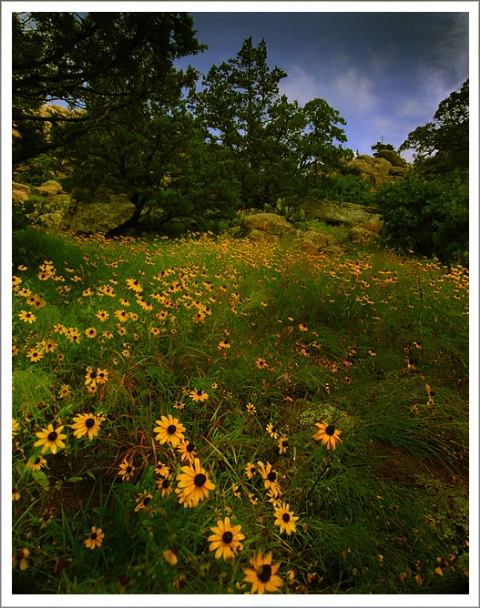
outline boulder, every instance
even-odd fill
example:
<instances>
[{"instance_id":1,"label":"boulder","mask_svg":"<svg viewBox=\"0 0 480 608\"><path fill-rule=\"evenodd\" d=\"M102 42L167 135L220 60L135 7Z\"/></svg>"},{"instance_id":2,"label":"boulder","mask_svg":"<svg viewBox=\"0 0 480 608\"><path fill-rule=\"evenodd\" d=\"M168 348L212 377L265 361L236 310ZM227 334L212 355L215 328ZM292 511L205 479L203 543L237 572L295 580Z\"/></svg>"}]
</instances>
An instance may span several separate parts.
<instances>
[{"instance_id":1,"label":"boulder","mask_svg":"<svg viewBox=\"0 0 480 608\"><path fill-rule=\"evenodd\" d=\"M372 218L360 223L359 227L374 233L378 234L383 226L383 222L379 216L372 216Z\"/></svg>"},{"instance_id":2,"label":"boulder","mask_svg":"<svg viewBox=\"0 0 480 608\"><path fill-rule=\"evenodd\" d=\"M354 225L360 222L370 220L376 217L380 220L379 210L369 207L345 202L341 203L337 203L326 201L322 201L315 207L315 217L321 221L338 224L347 224Z\"/></svg>"},{"instance_id":3,"label":"boulder","mask_svg":"<svg viewBox=\"0 0 480 608\"><path fill-rule=\"evenodd\" d=\"M33 223L38 223L57 230L61 229L63 221L63 217L70 203L70 196L63 191L61 185L54 180L50 180L32 189L32 195L35 195L34 204L34 210L28 216Z\"/></svg>"},{"instance_id":4,"label":"boulder","mask_svg":"<svg viewBox=\"0 0 480 608\"><path fill-rule=\"evenodd\" d=\"M29 197L30 192L30 188L28 185L22 184L16 182L12 182L12 204L21 204L25 202Z\"/></svg>"},{"instance_id":5,"label":"boulder","mask_svg":"<svg viewBox=\"0 0 480 608\"><path fill-rule=\"evenodd\" d=\"M63 193L62 187L59 183L54 180L50 180L38 186L33 189L32 194L45 197L54 196Z\"/></svg>"},{"instance_id":6,"label":"boulder","mask_svg":"<svg viewBox=\"0 0 480 608\"><path fill-rule=\"evenodd\" d=\"M351 241L368 241L374 238L378 238L378 234L360 226L356 226L351 228L348 232L348 236Z\"/></svg>"},{"instance_id":7,"label":"boulder","mask_svg":"<svg viewBox=\"0 0 480 608\"><path fill-rule=\"evenodd\" d=\"M241 223L242 227L250 234L253 231L260 231L270 235L281 237L295 234L295 227L282 216L271 213L259 213L244 217Z\"/></svg>"},{"instance_id":8,"label":"boulder","mask_svg":"<svg viewBox=\"0 0 480 608\"><path fill-rule=\"evenodd\" d=\"M386 150L381 150L375 158L369 155L360 155L348 162L349 167L363 179L371 181L374 187L388 183L394 182L405 175L410 169L406 162L394 151Z\"/></svg>"},{"instance_id":9,"label":"boulder","mask_svg":"<svg viewBox=\"0 0 480 608\"><path fill-rule=\"evenodd\" d=\"M297 233L296 245L305 251L313 253L323 250L327 247L336 243L335 238L329 234L317 229L310 229L305 232L298 230Z\"/></svg>"},{"instance_id":10,"label":"boulder","mask_svg":"<svg viewBox=\"0 0 480 608\"><path fill-rule=\"evenodd\" d=\"M405 167L406 162L396 151L384 149L379 151L376 155L377 158L383 158L387 160L394 167Z\"/></svg>"},{"instance_id":11,"label":"boulder","mask_svg":"<svg viewBox=\"0 0 480 608\"><path fill-rule=\"evenodd\" d=\"M125 194L115 193L104 188L98 190L93 200L89 201L72 201L64 220L64 226L69 229L75 232L88 233L108 233L122 226L130 220L136 211L136 207L128 198Z\"/></svg>"},{"instance_id":12,"label":"boulder","mask_svg":"<svg viewBox=\"0 0 480 608\"><path fill-rule=\"evenodd\" d=\"M330 246L323 248L323 253L325 253L332 256L344 254L344 249L341 247L337 245L328 245Z\"/></svg>"},{"instance_id":13,"label":"boulder","mask_svg":"<svg viewBox=\"0 0 480 608\"><path fill-rule=\"evenodd\" d=\"M246 238L253 242L269 242L274 243L279 242L281 236L277 235L268 233L261 230L253 229L248 234Z\"/></svg>"}]
</instances>

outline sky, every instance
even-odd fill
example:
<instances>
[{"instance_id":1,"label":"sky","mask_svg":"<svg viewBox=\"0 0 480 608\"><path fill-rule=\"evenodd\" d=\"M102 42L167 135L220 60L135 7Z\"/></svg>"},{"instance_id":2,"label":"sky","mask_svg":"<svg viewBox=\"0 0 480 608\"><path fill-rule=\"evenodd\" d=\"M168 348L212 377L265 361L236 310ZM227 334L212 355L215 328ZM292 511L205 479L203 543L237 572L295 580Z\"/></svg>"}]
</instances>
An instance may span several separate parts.
<instances>
[{"instance_id":1,"label":"sky","mask_svg":"<svg viewBox=\"0 0 480 608\"><path fill-rule=\"evenodd\" d=\"M322 10L326 4L319 2L305 3L313 10L295 13L295 3L290 1L288 12L227 12L221 11L191 12L199 41L208 45L208 50L198 55L180 59L177 64L183 67L190 64L205 75L211 67L236 56L246 38L251 36L254 45L265 39L267 47L267 62L270 68L277 66L288 74L280 83L280 92L287 95L290 101L297 99L301 105L314 98L322 98L346 120L345 132L348 139L346 146L362 154L372 154L371 146L379 141L399 147L414 129L432 120L440 102L460 87L469 76L469 14L465 12L446 12L464 3L428 3L439 12L414 12L414 7L425 3L392 3L407 12L347 12L339 12L334 8L345 3L333 3L333 13ZM369 3L369 11L386 3ZM402 154L408 160L412 160L412 151ZM225 6L227 3L207 3L211 6ZM350 3L353 10L364 3ZM284 9L283 3L274 3Z\"/></svg>"}]
</instances>

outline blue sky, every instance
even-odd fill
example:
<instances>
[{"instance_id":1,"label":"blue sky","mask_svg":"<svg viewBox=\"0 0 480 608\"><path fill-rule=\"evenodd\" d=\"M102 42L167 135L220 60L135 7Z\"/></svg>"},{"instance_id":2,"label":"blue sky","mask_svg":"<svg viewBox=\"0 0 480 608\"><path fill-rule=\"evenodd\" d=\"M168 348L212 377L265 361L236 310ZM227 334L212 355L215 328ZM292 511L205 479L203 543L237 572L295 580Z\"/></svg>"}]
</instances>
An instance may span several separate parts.
<instances>
[{"instance_id":1,"label":"blue sky","mask_svg":"<svg viewBox=\"0 0 480 608\"><path fill-rule=\"evenodd\" d=\"M461 11L462 3L434 3L436 12L415 12L416 5L425 3L396 3L402 12L335 12L335 6L343 3L333 3L333 12L322 11L323 3L311 2L312 11L294 12L295 3L286 3L291 10L285 12L285 3L276 3L284 9L280 12L226 12L220 11L192 12L198 39L210 47L205 53L180 60L179 65L191 64L205 75L211 66L235 57L245 38L251 36L256 46L263 37L266 41L269 67L279 66L289 75L279 83L281 92L302 104L316 97L325 99L347 122L345 129L348 140L347 146L362 153L371 153L371 145L379 141L392 144L397 148L415 128L431 120L440 102L454 90L458 90L469 75L469 16L467 12L451 12L457 4ZM228 3L208 3L209 7L225 7ZM369 4L371 11L385 3ZM410 161L412 153L404 152L404 157Z\"/></svg>"}]
</instances>

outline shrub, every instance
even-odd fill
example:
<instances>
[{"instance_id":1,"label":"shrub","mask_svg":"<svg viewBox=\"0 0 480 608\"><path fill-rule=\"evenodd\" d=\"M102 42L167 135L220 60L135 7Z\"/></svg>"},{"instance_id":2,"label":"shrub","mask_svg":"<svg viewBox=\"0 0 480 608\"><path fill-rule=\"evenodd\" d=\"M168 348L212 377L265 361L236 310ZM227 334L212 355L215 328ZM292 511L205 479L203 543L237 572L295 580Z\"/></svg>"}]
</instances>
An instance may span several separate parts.
<instances>
[{"instance_id":1,"label":"shrub","mask_svg":"<svg viewBox=\"0 0 480 608\"><path fill-rule=\"evenodd\" d=\"M394 184L389 184L379 189L376 195L376 205L383 210L384 226L382 232L382 239L385 244L401 252L413 251L417 254L430 257L435 255L442 261L449 261L456 258L465 258L468 254L469 207L468 180L464 173L457 172L425 182L413 174Z\"/></svg>"}]
</instances>

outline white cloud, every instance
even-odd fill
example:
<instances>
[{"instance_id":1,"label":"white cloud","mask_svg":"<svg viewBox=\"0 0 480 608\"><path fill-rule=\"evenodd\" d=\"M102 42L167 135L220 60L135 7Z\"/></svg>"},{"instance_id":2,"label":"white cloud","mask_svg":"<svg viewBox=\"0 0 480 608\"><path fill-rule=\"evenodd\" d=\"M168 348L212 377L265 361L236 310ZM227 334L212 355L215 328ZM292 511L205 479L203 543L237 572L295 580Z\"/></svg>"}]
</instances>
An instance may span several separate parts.
<instances>
[{"instance_id":1,"label":"white cloud","mask_svg":"<svg viewBox=\"0 0 480 608\"><path fill-rule=\"evenodd\" d=\"M374 84L373 80L358 70L352 67L345 72L336 76L331 84L333 97L343 106L361 113L368 113L374 111L378 105L380 100L378 96L373 92Z\"/></svg>"},{"instance_id":2,"label":"white cloud","mask_svg":"<svg viewBox=\"0 0 480 608\"><path fill-rule=\"evenodd\" d=\"M324 99L333 107L342 113L348 111L360 114L365 114L374 111L378 106L380 99L374 92L374 81L360 70L352 66L344 69L339 74L335 68L331 70L332 74L309 72L295 64L287 70L288 77L280 83L281 93L286 94L290 100L296 99L302 105L312 99L318 97Z\"/></svg>"}]
</instances>

